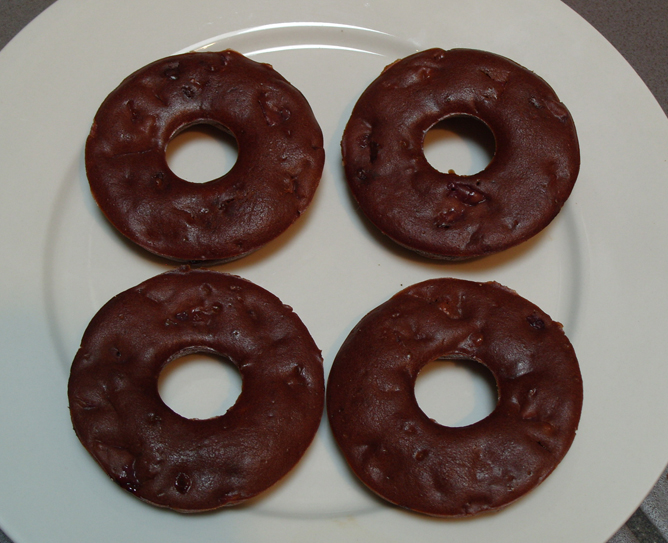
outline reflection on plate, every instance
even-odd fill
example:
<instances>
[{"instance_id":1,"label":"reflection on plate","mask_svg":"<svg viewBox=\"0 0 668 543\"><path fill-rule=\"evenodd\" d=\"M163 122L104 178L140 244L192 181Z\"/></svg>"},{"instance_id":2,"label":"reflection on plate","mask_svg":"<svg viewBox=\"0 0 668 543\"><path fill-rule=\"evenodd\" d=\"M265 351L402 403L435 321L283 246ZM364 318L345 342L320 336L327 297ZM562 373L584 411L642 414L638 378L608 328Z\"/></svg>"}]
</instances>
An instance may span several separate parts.
<instances>
[{"instance_id":1,"label":"reflection on plate","mask_svg":"<svg viewBox=\"0 0 668 543\"><path fill-rule=\"evenodd\" d=\"M9 195L20 195L31 182L43 189L44 198L29 210L5 205L7 232L29 213L35 216L30 241L41 248L35 271L8 270L6 291L26 293L29 310L21 323L8 323L5 331L10 354L40 365L38 374L13 365L11 383L0 390L3 405L19 406L19 416L3 425L15 441L27 425L36 428L22 448L0 453L3 463L18 467L0 479L3 488L23 487L29 497L0 500L0 522L19 543L44 540L147 541L211 540L222 537L227 541L401 541L418 536L425 541L546 541L583 540L604 542L635 508L666 462L658 453L642 463L623 443L642 441L656 450L668 442L634 421L648 412L667 413L668 403L656 381L666 370L647 348L629 346L620 326L621 314L640 345L655 333L643 327L634 300L642 299L644 311L656 316L666 295L652 290L667 265L615 223L625 211L641 227L648 227L648 215L628 208L640 195L619 189L631 168L645 180L666 175L667 130L644 87L599 35L558 2L509 1L501 11L493 0L476 0L464 6L419 2L444 14L432 20L396 3L313 2L282 6L270 1L226 5L204 0L196 12L175 0L165 3L156 15L153 0L137 0L132 23L143 29L141 40L128 31L122 41L117 26L129 9L110 3L79 15L89 23L98 20L98 41L77 18L78 38L90 47L72 52L82 58L73 77L87 81L86 92L74 99L64 81L51 91L60 98L56 112L44 107L25 120L1 103L0 112L17 127L41 125L48 138L29 145L14 142L6 172L27 184L22 188L8 176ZM242 276L266 288L295 309L324 353L326 373L343 339L362 316L405 286L433 277L448 276L506 284L562 322L580 357L585 385L585 404L580 431L567 458L543 485L505 511L468 521L440 521L401 511L378 500L357 482L342 460L324 420L316 439L299 466L272 490L242 506L205 515L183 516L144 505L110 483L75 439L64 403L69 365L90 317L112 296L174 265L152 256L123 239L104 219L89 193L82 160L83 146L93 115L102 99L123 77L149 61L175 52L232 48L273 66L306 95L324 132L327 160L321 185L310 208L285 234L249 257L214 268ZM388 63L429 46L483 48L509 56L545 77L573 113L581 139L584 165L575 192L557 219L536 238L497 256L450 265L422 259L384 239L361 215L345 186L340 159L340 136L357 97ZM4 76L31 53L30 41L52 36L51 24L73 19L75 0L63 0L30 27L23 40L0 59L1 96L21 96ZM481 169L488 159L477 143L462 135L441 141L444 155L452 150L463 168ZM622 74L617 93L641 93L633 115L609 107L618 97L600 93L601 77L611 72ZM461 373L462 403L483 409L490 396L474 375ZM652 268L643 283L629 282L637 270L626 257L632 249ZM214 380L222 378L217 366L204 364L186 380L185 388L208 372ZM195 175L209 176L197 158L182 158L184 167ZM52 149L48 169L33 158L34 147ZM640 354L649 375L629 368L631 352ZM652 141L640 144L638 124L652 129ZM662 200L665 187L653 186L649 206ZM30 345L17 341L27 325L36 338ZM39 523L31 522L27 510L45 512ZM156 26L156 20L173 29L168 39ZM650 222L657 231L668 229L661 217ZM23 76L28 85L42 76L37 72ZM439 388L426 386L423 394L437 396ZM197 391L190 397L178 401L197 403ZM611 127L623 125L627 131L615 134ZM19 395L28 382L38 387ZM66 46L56 39L55 50Z\"/></svg>"}]
</instances>

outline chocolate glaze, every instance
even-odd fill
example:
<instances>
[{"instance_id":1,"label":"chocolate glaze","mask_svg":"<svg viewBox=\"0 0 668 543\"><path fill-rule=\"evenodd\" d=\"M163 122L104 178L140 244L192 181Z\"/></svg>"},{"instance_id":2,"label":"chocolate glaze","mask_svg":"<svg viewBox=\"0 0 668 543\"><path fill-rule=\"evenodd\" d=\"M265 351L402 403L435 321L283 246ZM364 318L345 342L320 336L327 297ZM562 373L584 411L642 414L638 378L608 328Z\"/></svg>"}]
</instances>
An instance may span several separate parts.
<instances>
[{"instance_id":1,"label":"chocolate glaze","mask_svg":"<svg viewBox=\"0 0 668 543\"><path fill-rule=\"evenodd\" d=\"M394 504L432 516L459 517L495 510L510 504L544 480L564 457L575 436L583 400L582 382L576 355L560 324L516 293L496 283L476 283L454 279L435 279L406 288L364 317L346 339L335 360L327 382L327 411L334 435L353 472L373 491ZM414 391L415 381L423 366L440 358L475 360L485 365L495 377L498 391L498 405L488 417L466 427L447 427L432 421L418 406Z\"/></svg>"},{"instance_id":2,"label":"chocolate glaze","mask_svg":"<svg viewBox=\"0 0 668 543\"><path fill-rule=\"evenodd\" d=\"M239 503L262 492L284 476L301 458L318 429L324 403L324 380L321 354L304 325L293 311L266 290L238 277L211 271L181 269L159 275L113 298L92 318L72 365L69 386L69 401L74 430L84 446L115 482L146 502L184 512L196 512ZM159 397L157 380L163 367L172 360L193 352L216 353L234 362L242 377L242 391L236 403L224 415L204 420L184 418L170 409Z\"/></svg>"},{"instance_id":3,"label":"chocolate glaze","mask_svg":"<svg viewBox=\"0 0 668 543\"><path fill-rule=\"evenodd\" d=\"M96 115L86 146L86 169L93 196L108 219L122 234L153 253L179 261L229 260L243 256L259 248L286 230L308 206L318 186L324 163L322 132L305 97L269 65L257 63L233 51L192 53L170 57L151 63L129 76L105 100ZM191 183L176 176L168 167L165 156L168 143L178 132L197 124L211 124L231 132L238 144L238 159L228 174L207 183Z\"/></svg>"},{"instance_id":4,"label":"chocolate glaze","mask_svg":"<svg viewBox=\"0 0 668 543\"><path fill-rule=\"evenodd\" d=\"M342 153L348 185L365 215L384 233L396 242L425 256L440 259L462 259L492 254L525 241L547 226L558 213L571 192L579 170L579 147L573 119L550 86L538 76L510 60L488 52L464 49L449 50L431 49L410 56L391 65L364 91L354 108L342 138ZM496 151L491 163L480 173L468 176L439 172L430 165L425 157L423 147L426 132L444 118L463 115L475 117L487 124L495 137Z\"/></svg>"}]
</instances>

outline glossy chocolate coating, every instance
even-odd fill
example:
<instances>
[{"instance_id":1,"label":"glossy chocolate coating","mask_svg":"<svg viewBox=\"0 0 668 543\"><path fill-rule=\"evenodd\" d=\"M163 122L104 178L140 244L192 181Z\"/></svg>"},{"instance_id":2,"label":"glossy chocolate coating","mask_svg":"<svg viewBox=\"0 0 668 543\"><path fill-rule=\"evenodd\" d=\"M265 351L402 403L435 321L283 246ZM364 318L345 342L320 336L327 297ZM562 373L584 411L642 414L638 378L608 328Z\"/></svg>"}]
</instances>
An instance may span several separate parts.
<instances>
[{"instance_id":1,"label":"glossy chocolate coating","mask_svg":"<svg viewBox=\"0 0 668 543\"><path fill-rule=\"evenodd\" d=\"M113 480L142 500L183 512L198 512L238 503L269 488L293 468L310 444L318 428L324 405L324 380L321 353L297 315L273 295L253 283L231 275L211 271L182 269L159 275L113 298L95 315L87 329L73 363L69 383L69 401L74 430L84 446ZM188 419L172 411L158 394L158 378L163 367L173 359L196 352L215 353L228 358L240 370L243 389L236 403L224 415L208 419Z\"/></svg>"},{"instance_id":2,"label":"glossy chocolate coating","mask_svg":"<svg viewBox=\"0 0 668 543\"><path fill-rule=\"evenodd\" d=\"M459 517L495 510L510 504L542 482L560 462L572 443L579 421L583 397L582 379L574 351L561 326L533 304L498 283L476 283L454 279L435 279L406 288L364 317L344 342L330 372L327 390L327 412L334 435L353 472L373 491L394 504L432 516ZM414 391L415 381L422 367L440 358L475 360L485 365L495 377L498 391L498 405L488 417L466 427L446 427L430 419L418 406Z\"/></svg>"},{"instance_id":3,"label":"glossy chocolate coating","mask_svg":"<svg viewBox=\"0 0 668 543\"><path fill-rule=\"evenodd\" d=\"M151 63L129 76L104 101L97 113L86 146L86 169L93 196L108 219L125 236L155 254L179 261L225 261L241 257L261 247L287 229L309 205L319 183L324 163L322 132L305 97L269 65L257 63L233 51L192 53L170 57ZM180 131L197 124L210 124L228 131L237 139L238 159L232 169L224 176L206 183L191 183L175 175L168 167L165 154L169 141Z\"/></svg>"},{"instance_id":4,"label":"glossy chocolate coating","mask_svg":"<svg viewBox=\"0 0 668 543\"><path fill-rule=\"evenodd\" d=\"M364 214L385 234L398 243L427 257L456 260L488 255L516 245L535 235L552 221L570 195L578 174L580 161L578 141L573 120L550 86L537 75L506 58L487 52L464 49L449 50L431 49L410 56L391 65L365 90L355 106L343 136L342 151L347 181ZM496 144L496 152L490 164L480 173L468 176L439 172L428 163L423 148L425 133L440 121L452 116L472 116L484 122L492 131Z\"/></svg>"}]
</instances>

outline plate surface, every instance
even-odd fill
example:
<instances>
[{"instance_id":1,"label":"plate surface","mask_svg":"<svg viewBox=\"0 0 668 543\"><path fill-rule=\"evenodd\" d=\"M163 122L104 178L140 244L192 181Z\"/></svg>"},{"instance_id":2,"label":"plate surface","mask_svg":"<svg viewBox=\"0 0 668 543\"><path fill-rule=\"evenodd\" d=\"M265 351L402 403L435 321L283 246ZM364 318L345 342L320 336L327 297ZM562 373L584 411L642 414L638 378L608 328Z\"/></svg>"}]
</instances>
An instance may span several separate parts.
<instances>
[{"instance_id":1,"label":"plate surface","mask_svg":"<svg viewBox=\"0 0 668 543\"><path fill-rule=\"evenodd\" d=\"M45 541L171 541L224 539L228 541L404 541L418 534L423 541L596 541L604 543L636 508L665 466L668 435L656 427L668 414L665 380L663 314L668 297L662 283L668 263L654 245L668 230L662 207L668 188L668 122L649 92L623 59L590 26L558 1L419 2L408 9L402 2L294 1L287 6L268 0L223 3L204 0L195 9L181 1L136 0L129 8L110 1L83 6L73 0L59 0L0 52L0 132L2 199L2 343L5 348L0 386L0 421L5 444L0 452L0 525L18 543ZM142 504L108 481L71 432L65 391L69 366L87 322L110 297L174 265L151 256L122 239L104 219L89 194L82 161L83 146L95 111L106 95L128 74L152 60L182 51L232 48L273 66L306 95L323 129L327 161L321 185L311 207L289 231L252 256L215 268L240 275L275 293L299 314L323 352L326 373L342 341L358 320L401 288L424 279L445 276L497 281L514 289L564 324L579 356L585 385L585 403L580 428L572 449L551 477L531 494L500 513L465 521L442 521L411 514L381 503L358 484L341 460L325 422L304 459L282 483L246 505L203 515L183 516ZM482 48L510 57L547 79L574 116L581 142L582 168L574 193L557 219L537 237L509 252L468 263L444 264L418 258L382 239L357 211L344 184L339 147L341 133L357 97L387 64L410 53L433 46ZM164 390L191 415L215 414L219 389L208 402L175 382ZM445 143L455 169L483 168L486 154L473 141ZM451 406L465 419L486 406L486 387L469 374L467 392ZM176 159L198 177L197 159L185 152ZM224 381L215 365L205 364L198 371ZM434 386L425 386L424 408L429 412Z\"/></svg>"}]
</instances>

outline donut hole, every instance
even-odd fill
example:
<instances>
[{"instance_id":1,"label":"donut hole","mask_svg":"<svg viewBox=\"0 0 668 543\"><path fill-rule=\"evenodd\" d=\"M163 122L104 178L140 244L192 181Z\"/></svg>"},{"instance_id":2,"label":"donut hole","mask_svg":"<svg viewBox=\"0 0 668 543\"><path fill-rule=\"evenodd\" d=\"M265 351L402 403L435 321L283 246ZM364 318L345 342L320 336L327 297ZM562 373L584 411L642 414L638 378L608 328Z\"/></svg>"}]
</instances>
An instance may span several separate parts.
<instances>
[{"instance_id":1,"label":"donut hole","mask_svg":"<svg viewBox=\"0 0 668 543\"><path fill-rule=\"evenodd\" d=\"M494 411L498 401L498 393L496 381L490 370L480 362L468 359L456 359L442 358L429 363L419 372L415 386L415 396L419 406L426 415L441 425L451 427L460 427L467 426L485 418Z\"/></svg>"},{"instance_id":2,"label":"donut hole","mask_svg":"<svg viewBox=\"0 0 668 543\"><path fill-rule=\"evenodd\" d=\"M220 178L231 170L238 158L238 148L236 139L224 126L217 124L199 123L186 127L178 132L170 141L166 149L166 158L167 164L172 172L183 180L194 183L205 183Z\"/></svg>"},{"instance_id":3,"label":"donut hole","mask_svg":"<svg viewBox=\"0 0 668 543\"><path fill-rule=\"evenodd\" d=\"M430 165L441 173L453 173L464 176L474 175L484 170L491 163L496 151L496 143L493 133L486 123L475 117L468 115L455 115L443 119L430 128L425 135L423 146L425 156Z\"/></svg>"},{"instance_id":4,"label":"donut hole","mask_svg":"<svg viewBox=\"0 0 668 543\"><path fill-rule=\"evenodd\" d=\"M195 353L177 357L166 364L160 374L158 382L158 391L165 404L181 416L191 419L205 419L223 415L235 404L241 392L241 376L235 365L227 358L216 354L206 353Z\"/></svg>"}]
</instances>

